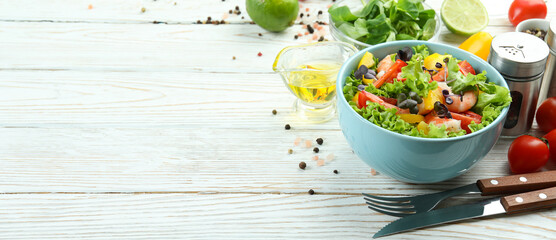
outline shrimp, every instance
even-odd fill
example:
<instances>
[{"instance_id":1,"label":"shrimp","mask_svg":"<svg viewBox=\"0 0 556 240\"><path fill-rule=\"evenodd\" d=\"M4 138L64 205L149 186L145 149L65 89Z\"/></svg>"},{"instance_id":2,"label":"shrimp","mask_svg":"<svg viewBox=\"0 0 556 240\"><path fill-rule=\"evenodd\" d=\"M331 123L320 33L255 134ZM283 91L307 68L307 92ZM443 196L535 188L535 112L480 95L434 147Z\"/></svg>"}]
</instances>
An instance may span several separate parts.
<instances>
[{"instance_id":1,"label":"shrimp","mask_svg":"<svg viewBox=\"0 0 556 240\"><path fill-rule=\"evenodd\" d=\"M462 130L461 125L461 120L452 119L446 118L440 118L436 116L429 118L427 123L432 123L439 127L444 126L442 125L446 126L446 130L450 132L458 132Z\"/></svg>"},{"instance_id":2,"label":"shrimp","mask_svg":"<svg viewBox=\"0 0 556 240\"><path fill-rule=\"evenodd\" d=\"M438 86L445 90L449 90L449 95L445 97L445 101L449 111L459 113L467 111L475 105L477 101L477 96L475 92L471 90L472 91L467 91L462 94L464 95L453 94L451 88L446 84L440 84L439 82Z\"/></svg>"},{"instance_id":3,"label":"shrimp","mask_svg":"<svg viewBox=\"0 0 556 240\"><path fill-rule=\"evenodd\" d=\"M378 73L380 73L382 71L386 72L394 63L392 60L391 55L387 55L386 57L381 60L378 64L376 71Z\"/></svg>"}]
</instances>

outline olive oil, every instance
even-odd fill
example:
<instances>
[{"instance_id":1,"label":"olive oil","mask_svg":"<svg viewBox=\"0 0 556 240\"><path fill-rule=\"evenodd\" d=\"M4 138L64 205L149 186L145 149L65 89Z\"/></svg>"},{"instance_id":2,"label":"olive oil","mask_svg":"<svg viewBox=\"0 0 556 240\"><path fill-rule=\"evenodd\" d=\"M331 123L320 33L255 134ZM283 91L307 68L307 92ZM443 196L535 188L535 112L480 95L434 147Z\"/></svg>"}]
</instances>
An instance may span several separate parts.
<instances>
[{"instance_id":1,"label":"olive oil","mask_svg":"<svg viewBox=\"0 0 556 240\"><path fill-rule=\"evenodd\" d=\"M328 62L321 61L313 63L300 65L295 69L288 72L287 81L289 87L293 94L301 100L309 105L316 106L325 106L330 104L336 95L336 80L337 74L341 66L341 63L329 61L331 62Z\"/></svg>"}]
</instances>

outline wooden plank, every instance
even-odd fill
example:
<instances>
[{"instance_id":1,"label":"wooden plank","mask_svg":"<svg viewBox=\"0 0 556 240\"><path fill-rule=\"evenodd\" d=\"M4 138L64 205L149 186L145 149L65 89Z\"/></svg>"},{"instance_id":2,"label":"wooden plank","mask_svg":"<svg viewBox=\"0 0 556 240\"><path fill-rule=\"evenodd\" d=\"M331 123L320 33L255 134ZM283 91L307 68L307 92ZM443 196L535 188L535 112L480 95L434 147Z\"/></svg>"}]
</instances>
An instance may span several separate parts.
<instances>
[{"instance_id":1,"label":"wooden plank","mask_svg":"<svg viewBox=\"0 0 556 240\"><path fill-rule=\"evenodd\" d=\"M85 23L16 22L0 22L2 44L0 48L0 70L20 69L25 70L78 70L101 71L140 71L144 72L159 71L216 72L272 72L272 65L278 52L286 46L307 43L307 37L294 41L293 36L302 30L299 24L281 33L264 33L262 37L258 36L261 31L257 25L230 25L224 26L202 25L119 24ZM456 46L465 40L465 37L454 35L443 29L440 41ZM514 30L510 26L492 26L485 29L493 35ZM258 56L259 51L263 56Z\"/></svg>"},{"instance_id":2,"label":"wooden plank","mask_svg":"<svg viewBox=\"0 0 556 240\"><path fill-rule=\"evenodd\" d=\"M361 196L332 195L284 194L280 195L258 194L72 194L5 194L0 196L0 237L8 239L21 238L47 239L72 238L101 239L111 238L140 239L223 239L336 239L340 238L359 239L368 239L383 226L397 218L373 212L367 209ZM550 227L556 224L556 210L545 210L534 213L479 220L471 220L409 232L397 235L391 238L416 239L533 239L551 238L556 234L556 230Z\"/></svg>"},{"instance_id":3,"label":"wooden plank","mask_svg":"<svg viewBox=\"0 0 556 240\"><path fill-rule=\"evenodd\" d=\"M312 188L319 192L357 194L364 192L379 194L406 194L432 192L471 183L481 178L509 175L506 157L507 150L512 139L501 139L491 152L474 168L462 176L442 183L421 185L401 183L381 174L374 176L370 173L371 168L363 163L351 150L340 131L276 130L266 129L248 130L244 129L190 128L79 128L73 127L51 128L0 128L0 183L0 192L215 192L302 193ZM325 141L317 155L311 149L292 145L297 136L311 141L321 136ZM311 158L316 155L324 158L332 152L335 156L334 160L319 168ZM298 169L299 161L305 161L309 167L305 170ZM294 152L291 156L287 152L290 147ZM340 174L334 174L332 170L338 170ZM554 164L547 166L554 169Z\"/></svg>"},{"instance_id":4,"label":"wooden plank","mask_svg":"<svg viewBox=\"0 0 556 240\"><path fill-rule=\"evenodd\" d=\"M245 7L245 1L239 0L208 0L201 4L197 1L189 0L128 1L94 0L64 0L50 1L46 4L39 0L21 0L17 1L1 0L0 5L0 21L47 21L70 22L93 22L116 23L149 23L156 21L172 24L191 24L199 20L204 21L209 15L214 20L220 20L227 14L226 21L236 24L244 24L251 21ZM507 16L511 1L503 0L482 1L488 11L491 25L510 25ZM317 19L318 11L323 11L323 15L319 19L328 20L327 6L334 1L305 0L300 2L301 6L300 12L313 15L308 18L298 19L309 22ZM442 0L428 0L424 1L439 13ZM547 0L547 8L549 12L548 19L556 13L556 3ZM229 10L234 10L237 5L240 9L242 15L228 14ZM308 13L304 10L309 7ZM145 12L140 11L145 8ZM90 4L93 8L89 9Z\"/></svg>"}]
</instances>

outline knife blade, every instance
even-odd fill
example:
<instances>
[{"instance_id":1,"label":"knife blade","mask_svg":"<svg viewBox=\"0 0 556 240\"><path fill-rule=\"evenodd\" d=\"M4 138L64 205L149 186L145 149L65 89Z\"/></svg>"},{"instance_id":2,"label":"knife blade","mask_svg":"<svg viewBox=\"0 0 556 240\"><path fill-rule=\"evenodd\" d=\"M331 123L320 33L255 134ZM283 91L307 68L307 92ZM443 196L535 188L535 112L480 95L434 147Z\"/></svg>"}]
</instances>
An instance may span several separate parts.
<instances>
[{"instance_id":1,"label":"knife blade","mask_svg":"<svg viewBox=\"0 0 556 240\"><path fill-rule=\"evenodd\" d=\"M376 233L372 238L376 238L415 229L451 222L467 219L502 214L509 214L527 211L535 209L551 207L556 207L556 187L549 188L502 197L498 197L482 201L478 203L455 206L416 214L401 218L388 224Z\"/></svg>"}]
</instances>

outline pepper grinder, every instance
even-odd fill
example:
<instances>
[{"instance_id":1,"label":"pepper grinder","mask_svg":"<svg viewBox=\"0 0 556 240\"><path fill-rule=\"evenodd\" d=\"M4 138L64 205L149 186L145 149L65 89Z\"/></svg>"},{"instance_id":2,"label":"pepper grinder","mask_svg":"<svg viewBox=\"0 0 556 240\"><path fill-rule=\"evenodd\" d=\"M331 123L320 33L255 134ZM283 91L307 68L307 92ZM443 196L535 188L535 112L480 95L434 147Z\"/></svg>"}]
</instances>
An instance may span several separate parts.
<instances>
[{"instance_id":1,"label":"pepper grinder","mask_svg":"<svg viewBox=\"0 0 556 240\"><path fill-rule=\"evenodd\" d=\"M495 36L491 44L491 53L489 57L489 62L493 67L499 71L506 81L509 87L512 100L502 131L502 136L517 136L525 133L531 128L534 118L541 83L549 51L547 44L539 38L532 35L520 32L509 32Z\"/></svg>"}]
</instances>

